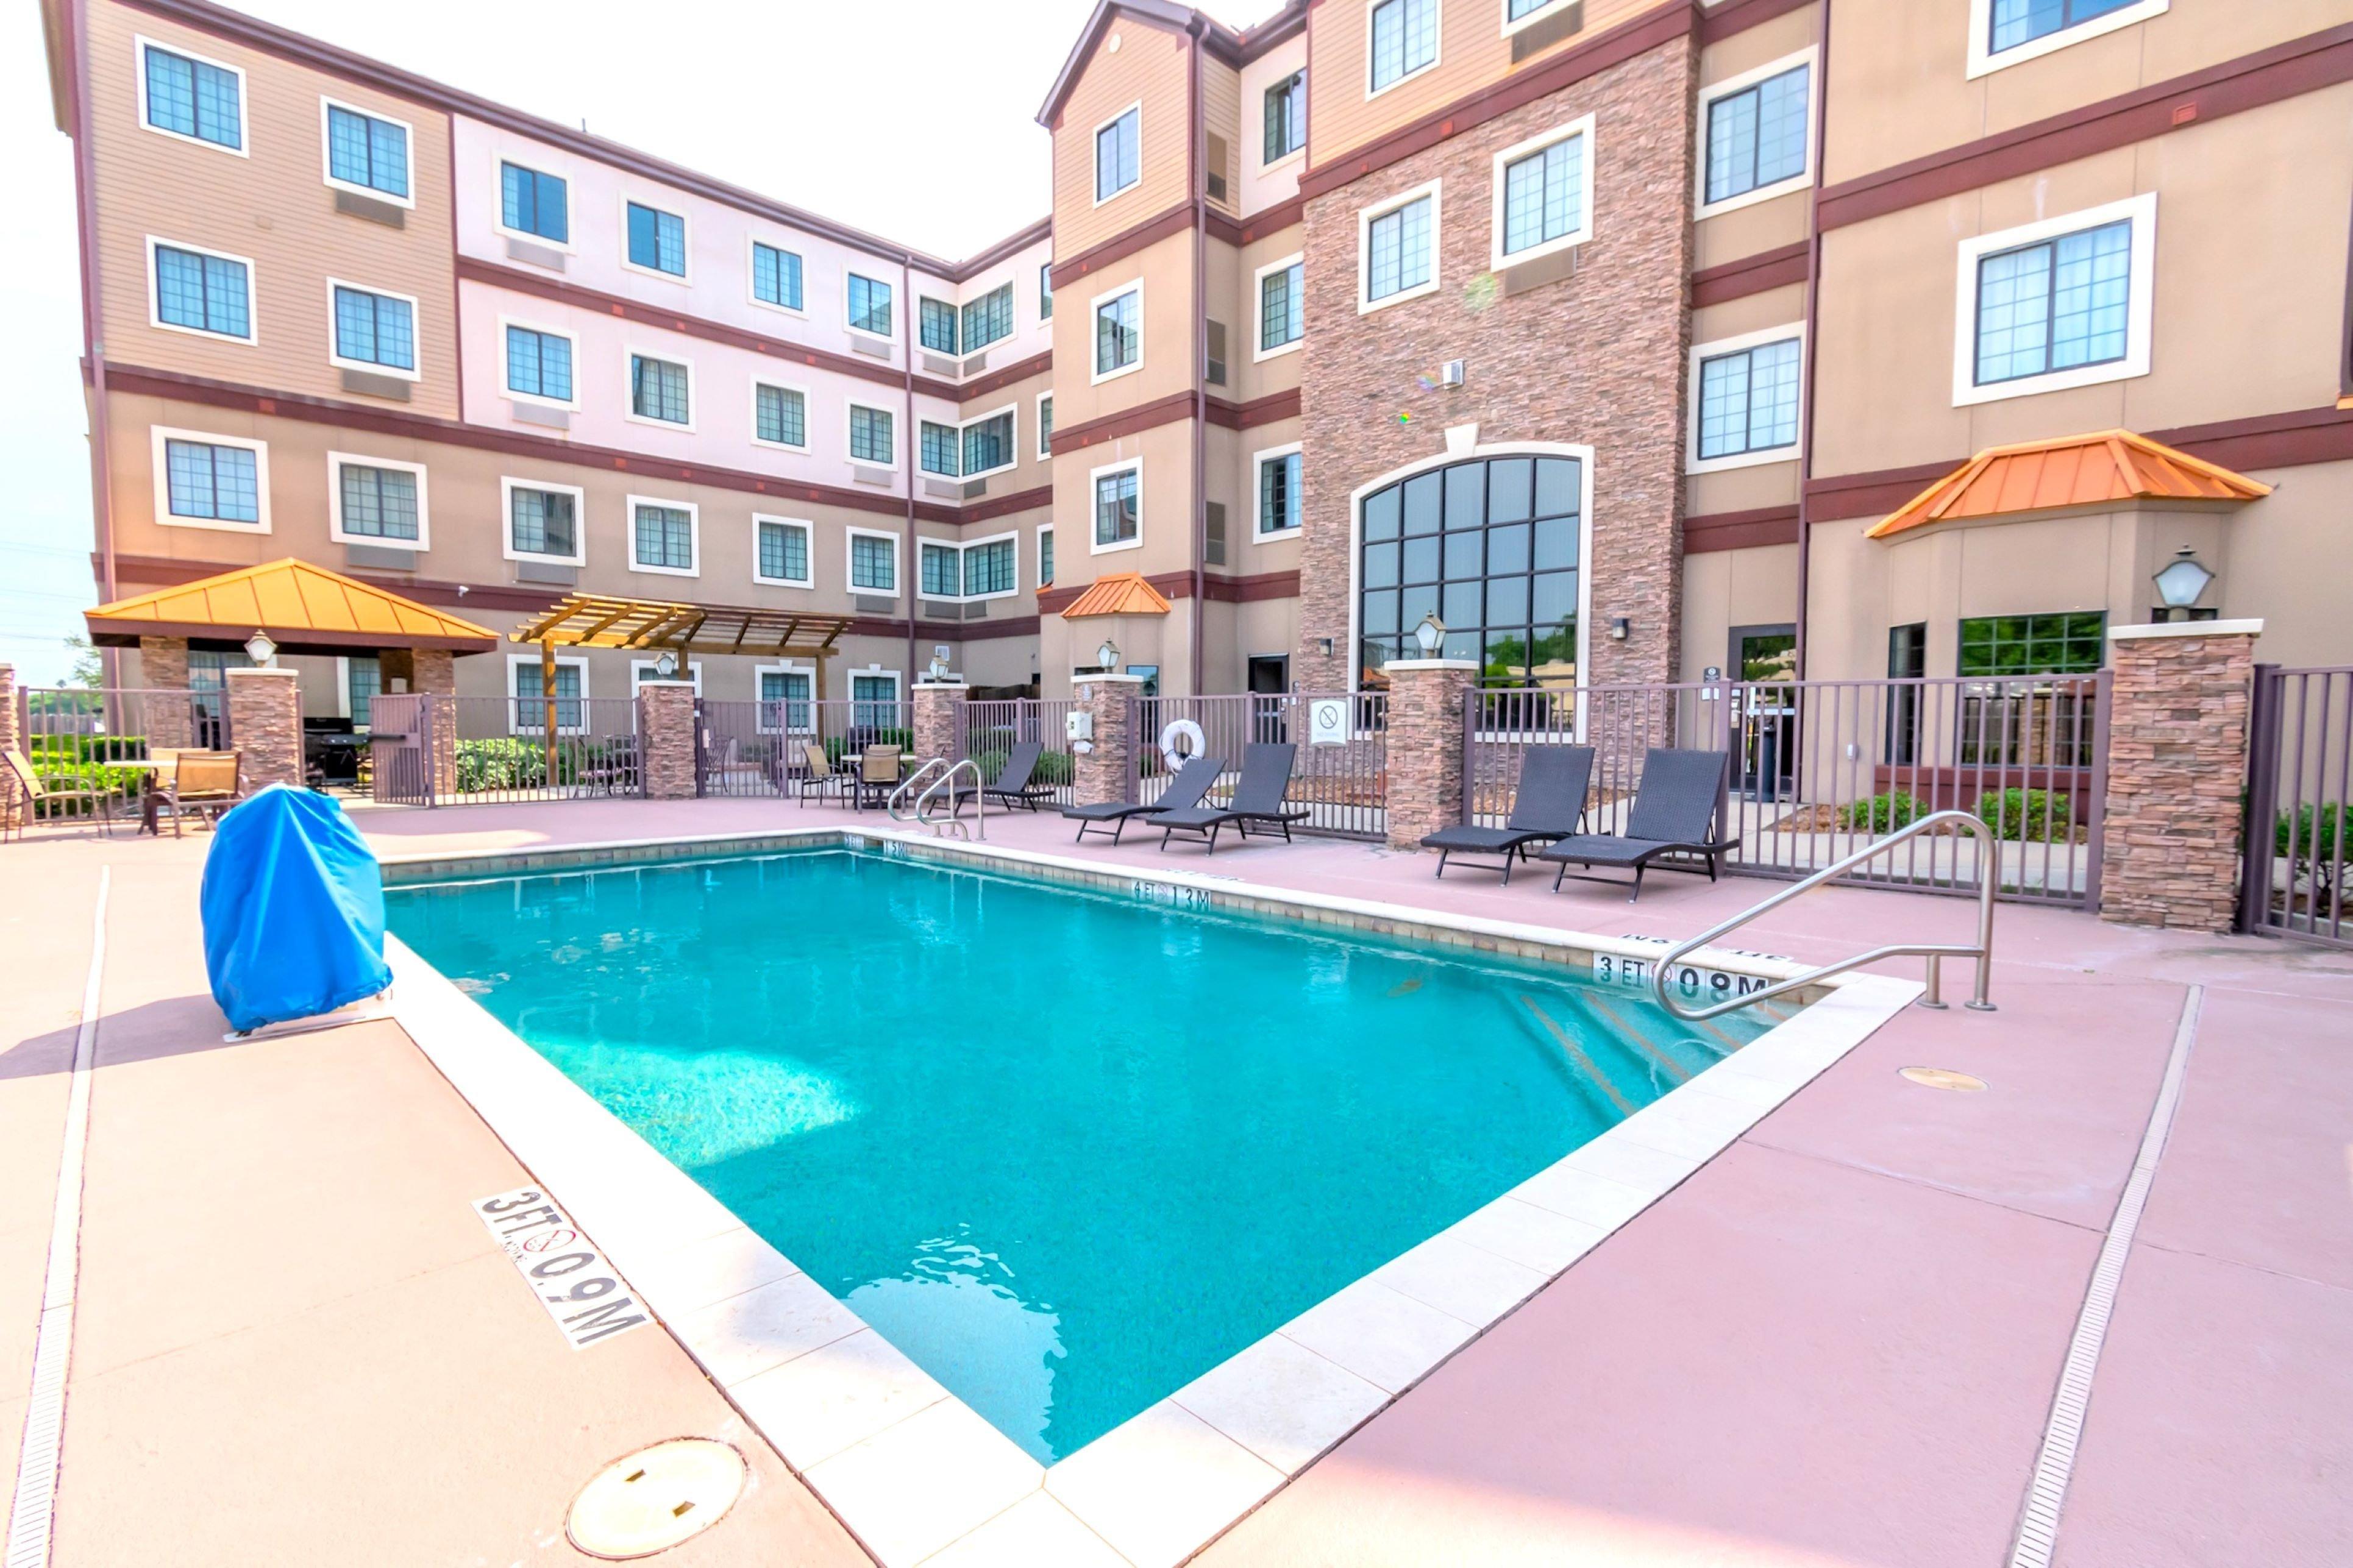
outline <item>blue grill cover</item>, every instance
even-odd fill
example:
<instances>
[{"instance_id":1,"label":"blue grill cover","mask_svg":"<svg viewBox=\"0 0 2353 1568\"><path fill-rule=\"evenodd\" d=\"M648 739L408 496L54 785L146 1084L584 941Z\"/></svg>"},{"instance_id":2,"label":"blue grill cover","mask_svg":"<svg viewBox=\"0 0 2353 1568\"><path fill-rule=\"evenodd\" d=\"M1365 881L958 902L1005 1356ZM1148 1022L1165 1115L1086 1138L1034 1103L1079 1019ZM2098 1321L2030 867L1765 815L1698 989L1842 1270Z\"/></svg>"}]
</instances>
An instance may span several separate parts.
<instances>
[{"instance_id":1,"label":"blue grill cover","mask_svg":"<svg viewBox=\"0 0 2353 1568\"><path fill-rule=\"evenodd\" d=\"M391 974L385 958L385 912L379 868L371 851L339 805L325 797L282 784L267 788L223 816L206 860L200 899L206 955L212 994L237 1031L327 1013L386 989Z\"/></svg>"}]
</instances>

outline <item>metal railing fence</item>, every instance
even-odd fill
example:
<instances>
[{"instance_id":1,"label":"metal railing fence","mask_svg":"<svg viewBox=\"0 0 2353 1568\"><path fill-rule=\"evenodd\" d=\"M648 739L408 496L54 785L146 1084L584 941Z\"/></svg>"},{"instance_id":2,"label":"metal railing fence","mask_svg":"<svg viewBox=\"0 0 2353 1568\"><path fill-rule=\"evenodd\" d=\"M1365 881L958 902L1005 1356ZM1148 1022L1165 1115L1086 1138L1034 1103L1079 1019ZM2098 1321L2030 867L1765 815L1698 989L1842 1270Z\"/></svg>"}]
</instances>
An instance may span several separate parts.
<instances>
[{"instance_id":1,"label":"metal railing fence","mask_svg":"<svg viewBox=\"0 0 2353 1568\"><path fill-rule=\"evenodd\" d=\"M167 689L33 687L16 690L18 733L24 756L45 788L58 792L58 798L42 800L34 810L36 821L123 812L135 805L153 772L156 754L177 750L228 750L233 748L227 691L216 689Z\"/></svg>"},{"instance_id":2,"label":"metal railing fence","mask_svg":"<svg viewBox=\"0 0 2353 1568\"><path fill-rule=\"evenodd\" d=\"M2348 814L2353 814L2353 667L2290 668L2261 664L2254 672L2251 721L2248 803L2242 874L2240 928L2246 931L2288 937L2332 946L2353 947L2346 910Z\"/></svg>"},{"instance_id":3,"label":"metal railing fence","mask_svg":"<svg viewBox=\"0 0 2353 1568\"><path fill-rule=\"evenodd\" d=\"M913 752L913 704L903 700L795 699L763 700L697 700L697 791L706 796L781 796L794 794L812 771L807 749L815 746L827 756L828 767L839 767L845 756L862 752L868 744L893 744Z\"/></svg>"},{"instance_id":4,"label":"metal railing fence","mask_svg":"<svg viewBox=\"0 0 2353 1568\"><path fill-rule=\"evenodd\" d=\"M642 752L637 700L557 697L554 737L547 734L547 700L406 693L371 699L372 794L378 804L426 805L489 804L634 796L642 794Z\"/></svg>"},{"instance_id":5,"label":"metal railing fence","mask_svg":"<svg viewBox=\"0 0 2353 1568\"><path fill-rule=\"evenodd\" d=\"M1079 705L1069 700L967 700L962 706L956 756L976 762L984 779L996 784L1014 745L1035 742L1042 748L1030 783L1051 791L1050 804L1057 806L1076 804L1075 762L1067 735L1068 717Z\"/></svg>"},{"instance_id":6,"label":"metal railing fence","mask_svg":"<svg viewBox=\"0 0 2353 1568\"><path fill-rule=\"evenodd\" d=\"M1297 748L1286 803L1311 814L1294 831L1357 838L1379 838L1386 831L1388 699L1386 693L1293 693L1139 698L1134 731L1139 768L1132 797L1145 804L1155 799L1185 756L1206 754L1222 758L1228 765L1209 798L1222 802L1239 781L1246 748L1252 742L1290 742Z\"/></svg>"}]
</instances>

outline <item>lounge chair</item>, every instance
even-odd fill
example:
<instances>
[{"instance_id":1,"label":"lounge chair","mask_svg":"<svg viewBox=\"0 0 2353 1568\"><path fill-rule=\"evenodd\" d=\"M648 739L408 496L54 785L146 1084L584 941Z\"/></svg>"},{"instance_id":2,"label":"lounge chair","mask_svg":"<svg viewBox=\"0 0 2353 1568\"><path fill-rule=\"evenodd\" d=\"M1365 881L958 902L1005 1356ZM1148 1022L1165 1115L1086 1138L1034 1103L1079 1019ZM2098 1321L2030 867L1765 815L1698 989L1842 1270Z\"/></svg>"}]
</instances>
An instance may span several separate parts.
<instances>
[{"instance_id":1,"label":"lounge chair","mask_svg":"<svg viewBox=\"0 0 2353 1568\"><path fill-rule=\"evenodd\" d=\"M170 775L157 775L161 795L159 808L172 811L175 838L181 835L181 817L194 810L200 821L208 810L215 820L242 799L241 752L182 750L174 756Z\"/></svg>"},{"instance_id":2,"label":"lounge chair","mask_svg":"<svg viewBox=\"0 0 2353 1568\"><path fill-rule=\"evenodd\" d=\"M1168 811L1197 806L1225 769L1223 759L1200 755L1187 760L1165 787L1160 798L1152 804L1103 803L1066 806L1060 812L1066 818L1079 821L1078 839L1082 840L1090 832L1103 832L1105 823L1116 845L1127 822L1137 817L1148 817Z\"/></svg>"},{"instance_id":3,"label":"lounge chair","mask_svg":"<svg viewBox=\"0 0 2353 1568\"><path fill-rule=\"evenodd\" d=\"M1279 828L1285 842L1291 841L1290 823L1305 819L1310 814L1304 809L1286 809L1284 800L1296 753L1294 744L1260 742L1246 747L1240 776L1228 807L1199 805L1158 812L1152 823L1164 827L1163 851L1176 833L1206 844L1212 854L1221 827L1232 824L1246 839L1253 824Z\"/></svg>"},{"instance_id":4,"label":"lounge chair","mask_svg":"<svg viewBox=\"0 0 2353 1568\"><path fill-rule=\"evenodd\" d=\"M1540 853L1538 858L1558 864L1554 890L1557 891L1569 865L1633 868L1634 877L1628 902L1638 900L1645 868L1653 860L1671 854L1701 857L1711 882L1716 879L1718 859L1738 841L1711 839L1725 783L1728 757L1726 752L1681 749L1649 749L1623 835L1575 835L1562 838ZM1616 884L1616 878L1580 878Z\"/></svg>"},{"instance_id":5,"label":"lounge chair","mask_svg":"<svg viewBox=\"0 0 2353 1568\"><path fill-rule=\"evenodd\" d=\"M1452 854L1501 855L1503 883L1507 886L1515 863L1527 858L1529 846L1571 837L1582 826L1595 749L1583 745L1546 745L1527 748L1523 756L1512 812L1504 827L1490 827L1466 824L1451 826L1423 837L1421 846L1441 850L1436 874L1441 878Z\"/></svg>"},{"instance_id":6,"label":"lounge chair","mask_svg":"<svg viewBox=\"0 0 2353 1568\"><path fill-rule=\"evenodd\" d=\"M5 769L14 779L14 787L25 796L16 817L18 837L33 818L35 806L44 802L85 802L105 835L111 837L111 804L116 791L104 786L53 785L45 783L27 756L13 746L5 751ZM0 792L11 788L7 781L0 778Z\"/></svg>"},{"instance_id":7,"label":"lounge chair","mask_svg":"<svg viewBox=\"0 0 2353 1568\"><path fill-rule=\"evenodd\" d=\"M979 791L986 799L1009 808L1039 809L1039 802L1051 799L1053 787L1032 782L1042 753L1042 744L1037 742L1022 742L1014 745L995 780Z\"/></svg>"}]
</instances>

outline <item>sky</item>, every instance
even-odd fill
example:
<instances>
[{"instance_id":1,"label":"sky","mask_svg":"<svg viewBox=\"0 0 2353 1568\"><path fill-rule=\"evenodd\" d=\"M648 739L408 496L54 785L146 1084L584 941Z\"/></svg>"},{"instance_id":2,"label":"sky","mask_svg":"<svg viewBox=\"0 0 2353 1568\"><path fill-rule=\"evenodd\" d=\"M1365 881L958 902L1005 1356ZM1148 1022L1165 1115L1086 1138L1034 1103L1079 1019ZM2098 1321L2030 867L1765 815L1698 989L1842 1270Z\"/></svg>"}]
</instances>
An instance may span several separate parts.
<instances>
[{"instance_id":1,"label":"sky","mask_svg":"<svg viewBox=\"0 0 2353 1568\"><path fill-rule=\"evenodd\" d=\"M498 0L406 0L400 6L362 7L330 0L245 0L235 8L475 94L596 134L937 256L967 256L1049 212L1048 135L1033 120L1094 0L786 0L764 5L670 0L650 11L638 0L576 0L560 8ZM87 417L79 366L80 309L70 140L54 129L37 5L17 5L0 32L0 209L17 216L19 242L0 251L0 315L13 373L0 381L0 454L13 480L10 505L0 512L0 657L31 685L60 679L70 663L65 642L94 599ZM1271 15L1281 0L1211 0L1201 8L1237 27Z\"/></svg>"}]
</instances>

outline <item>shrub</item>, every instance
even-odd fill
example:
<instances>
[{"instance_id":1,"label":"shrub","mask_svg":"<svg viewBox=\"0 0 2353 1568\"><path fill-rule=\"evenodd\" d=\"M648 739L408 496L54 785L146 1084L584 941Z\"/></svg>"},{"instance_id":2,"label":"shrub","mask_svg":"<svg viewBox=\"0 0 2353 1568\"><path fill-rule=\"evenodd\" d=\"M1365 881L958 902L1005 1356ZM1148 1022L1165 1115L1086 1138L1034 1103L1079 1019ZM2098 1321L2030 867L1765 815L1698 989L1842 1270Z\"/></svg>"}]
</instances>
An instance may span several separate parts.
<instances>
[{"instance_id":1,"label":"shrub","mask_svg":"<svg viewBox=\"0 0 2353 1568\"><path fill-rule=\"evenodd\" d=\"M2275 826L2275 853L2291 860L2291 888L2296 879L2308 878L2316 892L2325 896L2330 891L2348 847L2343 837L2347 809L2336 803L2306 804L2294 814L2281 812Z\"/></svg>"},{"instance_id":2,"label":"shrub","mask_svg":"<svg viewBox=\"0 0 2353 1568\"><path fill-rule=\"evenodd\" d=\"M1060 751L1047 751L1040 754L1033 782L1049 786L1060 786L1069 784L1073 778L1073 760L1070 752Z\"/></svg>"},{"instance_id":3,"label":"shrub","mask_svg":"<svg viewBox=\"0 0 2353 1568\"><path fill-rule=\"evenodd\" d=\"M2007 841L2063 842L2072 840L2073 831L2067 797L2046 791L2013 787L1979 796L1975 812L1978 818L1993 829L1997 837Z\"/></svg>"},{"instance_id":4,"label":"shrub","mask_svg":"<svg viewBox=\"0 0 2353 1568\"><path fill-rule=\"evenodd\" d=\"M543 742L523 736L457 741L455 760L457 789L460 793L539 788L546 782L547 752ZM560 741L555 752L557 783L565 786L577 783L583 748L578 744Z\"/></svg>"},{"instance_id":5,"label":"shrub","mask_svg":"<svg viewBox=\"0 0 2353 1568\"><path fill-rule=\"evenodd\" d=\"M1873 795L1852 803L1841 809L1839 824L1845 828L1864 830L1875 835L1893 832L1908 826L1929 809L1915 797L1902 791Z\"/></svg>"}]
</instances>

